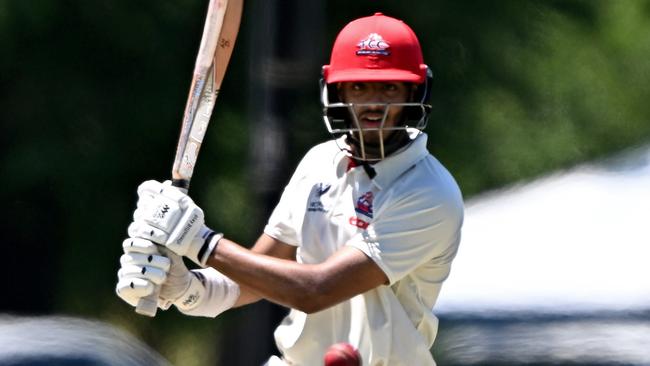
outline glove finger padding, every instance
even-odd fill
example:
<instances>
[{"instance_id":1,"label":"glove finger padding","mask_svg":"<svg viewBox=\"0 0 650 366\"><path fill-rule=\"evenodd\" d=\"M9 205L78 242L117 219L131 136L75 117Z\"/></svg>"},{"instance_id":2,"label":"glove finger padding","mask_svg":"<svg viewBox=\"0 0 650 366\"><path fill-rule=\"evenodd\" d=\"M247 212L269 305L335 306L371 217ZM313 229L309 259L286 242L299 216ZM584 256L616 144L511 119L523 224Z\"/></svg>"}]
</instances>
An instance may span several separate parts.
<instances>
[{"instance_id":1,"label":"glove finger padding","mask_svg":"<svg viewBox=\"0 0 650 366\"><path fill-rule=\"evenodd\" d=\"M158 268L166 272L169 270L170 264L170 260L163 254L166 254L164 247L154 244L152 241L140 238L128 238L123 241L122 246L125 254L121 257L120 261L122 266L129 265L148 266Z\"/></svg>"},{"instance_id":2,"label":"glove finger padding","mask_svg":"<svg viewBox=\"0 0 650 366\"><path fill-rule=\"evenodd\" d=\"M165 245L169 237L167 233L158 228L152 226L143 221L134 221L129 225L128 230L128 235L132 238L139 238L148 240L163 245Z\"/></svg>"},{"instance_id":3,"label":"glove finger padding","mask_svg":"<svg viewBox=\"0 0 650 366\"><path fill-rule=\"evenodd\" d=\"M186 196L187 192L180 188L172 186L171 180L167 180L163 182L159 182L155 180L149 180L140 184L137 189L137 192L139 196L149 195L153 196L158 194L162 194L166 192L172 198L178 198Z\"/></svg>"},{"instance_id":4,"label":"glove finger padding","mask_svg":"<svg viewBox=\"0 0 650 366\"><path fill-rule=\"evenodd\" d=\"M186 209L192 201L187 194L187 190L172 186L171 180L166 180L165 182L161 183L154 180L143 182L138 188L138 197L139 195L138 207L144 206L149 204L159 196L166 197L169 201L176 202L182 209Z\"/></svg>"},{"instance_id":5,"label":"glove finger padding","mask_svg":"<svg viewBox=\"0 0 650 366\"><path fill-rule=\"evenodd\" d=\"M128 264L121 267L118 271L118 277L120 280L126 278L138 278L146 280L158 285L162 284L166 280L167 276L167 272L159 268L148 266L132 265Z\"/></svg>"},{"instance_id":6,"label":"glove finger padding","mask_svg":"<svg viewBox=\"0 0 650 366\"><path fill-rule=\"evenodd\" d=\"M159 182L155 180L149 180L140 184L137 189L138 196L142 196L148 194L152 195L157 194L159 194L163 189L163 183Z\"/></svg>"},{"instance_id":7,"label":"glove finger padding","mask_svg":"<svg viewBox=\"0 0 650 366\"><path fill-rule=\"evenodd\" d=\"M126 277L119 280L116 286L116 294L126 302L132 306L136 307L140 299L153 293L155 286L152 282L145 279L132 277L133 278Z\"/></svg>"},{"instance_id":8,"label":"glove finger padding","mask_svg":"<svg viewBox=\"0 0 650 366\"><path fill-rule=\"evenodd\" d=\"M123 241L122 245L124 253L131 253L154 254L158 255L161 254L160 249L164 247L162 247L149 240L141 238L134 237L128 238Z\"/></svg>"},{"instance_id":9,"label":"glove finger padding","mask_svg":"<svg viewBox=\"0 0 650 366\"><path fill-rule=\"evenodd\" d=\"M126 253L121 256L120 261L122 268L130 265L134 266L145 267L149 267L156 268L166 273L170 268L171 263L169 259L161 255L149 254L145 254L130 252L132 253Z\"/></svg>"},{"instance_id":10,"label":"glove finger padding","mask_svg":"<svg viewBox=\"0 0 650 366\"><path fill-rule=\"evenodd\" d=\"M146 280L158 285L164 282L171 264L169 259L159 252L165 249L156 245L148 240L137 238L128 238L123 241L122 245L124 253L120 258L121 267L117 274L120 280L124 278L138 278Z\"/></svg>"}]
</instances>

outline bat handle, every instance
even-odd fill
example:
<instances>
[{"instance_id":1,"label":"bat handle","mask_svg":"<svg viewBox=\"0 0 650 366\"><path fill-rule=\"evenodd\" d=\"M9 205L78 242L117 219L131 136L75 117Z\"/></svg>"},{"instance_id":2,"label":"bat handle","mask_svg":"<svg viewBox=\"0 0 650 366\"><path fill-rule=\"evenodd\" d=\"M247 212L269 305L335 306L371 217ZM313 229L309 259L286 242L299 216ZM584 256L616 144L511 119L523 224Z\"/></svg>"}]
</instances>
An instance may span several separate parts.
<instances>
[{"instance_id":1,"label":"bat handle","mask_svg":"<svg viewBox=\"0 0 650 366\"><path fill-rule=\"evenodd\" d=\"M136 313L147 316L151 317L155 316L157 312L158 298L160 290L160 286L155 285L154 292L146 297L141 298L138 303L135 309Z\"/></svg>"},{"instance_id":2,"label":"bat handle","mask_svg":"<svg viewBox=\"0 0 650 366\"><path fill-rule=\"evenodd\" d=\"M172 181L172 186L173 186L178 188L185 193L187 193L189 189L190 180L188 179L182 179L184 178L179 179L173 178Z\"/></svg>"}]
</instances>

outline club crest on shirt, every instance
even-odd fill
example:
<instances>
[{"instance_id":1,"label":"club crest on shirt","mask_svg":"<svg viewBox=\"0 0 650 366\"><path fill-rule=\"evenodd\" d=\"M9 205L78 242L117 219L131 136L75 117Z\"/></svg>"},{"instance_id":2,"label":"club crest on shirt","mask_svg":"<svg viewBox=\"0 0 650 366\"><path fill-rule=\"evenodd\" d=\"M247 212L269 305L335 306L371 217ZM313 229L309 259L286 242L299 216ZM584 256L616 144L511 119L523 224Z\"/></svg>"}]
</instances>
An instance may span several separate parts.
<instances>
[{"instance_id":1,"label":"club crest on shirt","mask_svg":"<svg viewBox=\"0 0 650 366\"><path fill-rule=\"evenodd\" d=\"M314 185L311 192L308 204L307 211L312 212L327 212L322 203L321 197L330 190L331 186L330 184L319 183Z\"/></svg>"},{"instance_id":2,"label":"club crest on shirt","mask_svg":"<svg viewBox=\"0 0 650 366\"><path fill-rule=\"evenodd\" d=\"M370 218L373 218L373 199L374 197L372 192L368 191L358 198L357 203L356 201L355 211Z\"/></svg>"}]
</instances>

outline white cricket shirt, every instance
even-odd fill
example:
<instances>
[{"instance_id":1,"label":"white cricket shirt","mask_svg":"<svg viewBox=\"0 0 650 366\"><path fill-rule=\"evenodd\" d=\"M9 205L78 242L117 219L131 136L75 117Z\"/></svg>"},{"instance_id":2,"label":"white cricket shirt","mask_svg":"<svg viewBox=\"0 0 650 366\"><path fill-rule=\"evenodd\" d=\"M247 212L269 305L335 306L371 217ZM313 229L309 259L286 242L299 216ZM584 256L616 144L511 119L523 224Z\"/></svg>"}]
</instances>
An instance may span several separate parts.
<instances>
[{"instance_id":1,"label":"white cricket shirt","mask_svg":"<svg viewBox=\"0 0 650 366\"><path fill-rule=\"evenodd\" d=\"M427 135L421 133L409 147L373 165L377 175L371 180L361 166L347 170L349 160L334 141L319 144L310 150L300 163L286 188L265 229L265 233L283 242L297 247L297 262L302 263L321 263L343 246L353 246L374 260L389 278L390 284L381 286L314 314L308 314L292 309L275 332L276 342L287 364L305 366L321 365L326 348L337 342L348 342L359 349L364 365L407 366L436 365L429 351L437 332L438 321L432 311L442 284L450 272L450 266L458 248L463 217L462 195L452 176L426 149Z\"/></svg>"}]
</instances>

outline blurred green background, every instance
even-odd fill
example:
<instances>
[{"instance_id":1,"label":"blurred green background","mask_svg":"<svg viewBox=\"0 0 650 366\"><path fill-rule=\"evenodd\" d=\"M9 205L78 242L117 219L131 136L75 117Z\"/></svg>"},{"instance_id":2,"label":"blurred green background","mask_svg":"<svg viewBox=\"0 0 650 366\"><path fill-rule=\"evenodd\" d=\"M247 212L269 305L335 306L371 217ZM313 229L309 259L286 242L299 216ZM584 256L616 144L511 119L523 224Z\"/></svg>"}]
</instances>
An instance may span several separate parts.
<instances>
[{"instance_id":1,"label":"blurred green background","mask_svg":"<svg viewBox=\"0 0 650 366\"><path fill-rule=\"evenodd\" d=\"M467 199L481 192L650 142L650 0L442 1L247 0L240 33L192 184L191 194L205 210L208 224L242 243L252 243L261 231L266 213L307 147L328 138L320 116L318 80L337 31L350 20L379 11L406 21L419 36L427 62L434 72L429 148L456 177ZM0 171L4 257L0 311L17 314L67 314L100 319L129 330L177 365L215 365L241 319L238 309L214 320L186 318L171 310L151 320L137 315L113 294L122 242L135 204L137 184L147 179L168 179L208 2L195 0L92 1L58 0L0 0ZM262 335L250 347L263 347L272 340Z\"/></svg>"}]
</instances>

